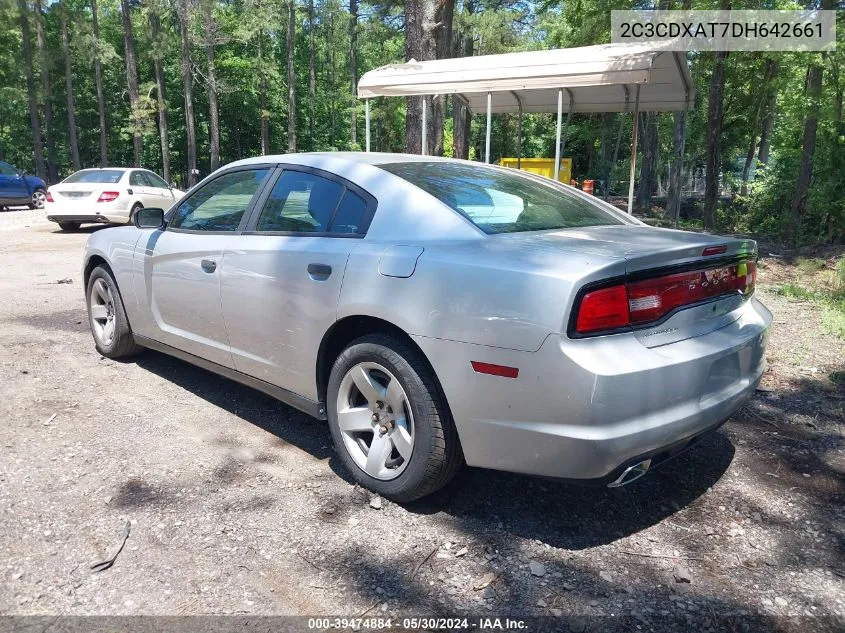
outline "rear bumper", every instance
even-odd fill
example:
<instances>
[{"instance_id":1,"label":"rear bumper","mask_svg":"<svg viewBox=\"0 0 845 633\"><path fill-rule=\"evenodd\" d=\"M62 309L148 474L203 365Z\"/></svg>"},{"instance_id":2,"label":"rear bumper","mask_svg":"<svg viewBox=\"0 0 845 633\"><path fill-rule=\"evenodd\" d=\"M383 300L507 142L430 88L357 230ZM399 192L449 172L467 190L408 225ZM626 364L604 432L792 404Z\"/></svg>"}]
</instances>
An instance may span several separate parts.
<instances>
[{"instance_id":1,"label":"rear bumper","mask_svg":"<svg viewBox=\"0 0 845 633\"><path fill-rule=\"evenodd\" d=\"M54 222L69 222L92 223L108 223L113 222L106 216L96 215L60 214L50 213L46 216L48 220Z\"/></svg>"},{"instance_id":2,"label":"rear bumper","mask_svg":"<svg viewBox=\"0 0 845 633\"><path fill-rule=\"evenodd\" d=\"M46 216L49 221L58 222L103 223L127 223L130 215L127 209L106 208L94 210L87 206L80 206L75 208L71 205L53 204L48 203L45 209Z\"/></svg>"},{"instance_id":3,"label":"rear bumper","mask_svg":"<svg viewBox=\"0 0 845 633\"><path fill-rule=\"evenodd\" d=\"M654 348L646 348L631 333L577 340L551 334L536 353L524 352L415 337L437 372L452 410L468 465L566 479L608 480L636 458L669 453L729 418L753 393L765 369L765 347L772 314L754 298L743 306L737 320L708 334ZM519 378L509 379L472 372L470 360L519 367Z\"/></svg>"}]
</instances>

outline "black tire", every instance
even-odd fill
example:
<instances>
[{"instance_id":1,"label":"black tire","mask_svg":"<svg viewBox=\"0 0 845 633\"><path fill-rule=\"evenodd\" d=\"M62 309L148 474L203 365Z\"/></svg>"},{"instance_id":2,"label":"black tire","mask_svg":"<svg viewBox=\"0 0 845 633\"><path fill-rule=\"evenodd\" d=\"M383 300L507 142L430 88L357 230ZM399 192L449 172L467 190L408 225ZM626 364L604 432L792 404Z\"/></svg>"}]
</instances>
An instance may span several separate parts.
<instances>
[{"instance_id":1,"label":"black tire","mask_svg":"<svg viewBox=\"0 0 845 633\"><path fill-rule=\"evenodd\" d=\"M60 230L65 231L75 231L79 229L82 223L79 222L58 222Z\"/></svg>"},{"instance_id":2,"label":"black tire","mask_svg":"<svg viewBox=\"0 0 845 633\"><path fill-rule=\"evenodd\" d=\"M143 208L143 205L140 203L136 203L131 209L130 211L128 224L133 224L135 215L139 210Z\"/></svg>"},{"instance_id":3,"label":"black tire","mask_svg":"<svg viewBox=\"0 0 845 633\"><path fill-rule=\"evenodd\" d=\"M144 348L135 343L132 333L131 327L127 318L119 290L110 270L103 266L96 266L91 273L86 289L86 303L88 312L89 322L97 351L104 356L113 359L123 358L137 353ZM92 293L98 280L102 280L110 291L113 298L114 335L108 343L100 341L94 331L94 324L91 313Z\"/></svg>"},{"instance_id":4,"label":"black tire","mask_svg":"<svg viewBox=\"0 0 845 633\"><path fill-rule=\"evenodd\" d=\"M45 205L44 202L44 198L46 195L46 191L42 188L39 187L33 191L31 198L31 202L27 205L30 210L43 209ZM40 203L36 205L35 201L37 194L39 197Z\"/></svg>"},{"instance_id":5,"label":"black tire","mask_svg":"<svg viewBox=\"0 0 845 633\"><path fill-rule=\"evenodd\" d=\"M447 403L431 367L419 351L409 342L391 334L373 334L354 340L339 356L332 367L327 392L327 413L335 450L344 465L358 483L386 498L396 502L409 502L427 495L445 486L456 474L463 462L463 456L457 432ZM395 376L405 391L414 421L414 442L411 457L406 467L397 478L389 480L382 480L371 477L356 464L346 448L338 422L337 403L339 390L344 377L349 370L359 363L368 361L381 364Z\"/></svg>"}]
</instances>

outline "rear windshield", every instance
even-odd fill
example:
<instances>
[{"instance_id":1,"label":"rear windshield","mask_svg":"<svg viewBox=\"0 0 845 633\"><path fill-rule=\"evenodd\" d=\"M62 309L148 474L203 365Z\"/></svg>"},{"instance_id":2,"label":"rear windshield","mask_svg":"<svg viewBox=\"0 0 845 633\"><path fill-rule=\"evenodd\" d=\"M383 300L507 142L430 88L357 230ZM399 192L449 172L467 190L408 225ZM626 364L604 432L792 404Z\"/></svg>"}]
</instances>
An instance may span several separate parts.
<instances>
[{"instance_id":1,"label":"rear windshield","mask_svg":"<svg viewBox=\"0 0 845 633\"><path fill-rule=\"evenodd\" d=\"M446 162L404 162L379 165L385 170L408 181L437 198L466 217L484 232L490 234L624 224L624 222L577 193L514 173L488 167Z\"/></svg>"},{"instance_id":2,"label":"rear windshield","mask_svg":"<svg viewBox=\"0 0 845 633\"><path fill-rule=\"evenodd\" d=\"M86 170L77 172L67 177L63 182L66 183L106 183L113 184L118 182L126 170L110 169L100 169L98 170Z\"/></svg>"}]
</instances>

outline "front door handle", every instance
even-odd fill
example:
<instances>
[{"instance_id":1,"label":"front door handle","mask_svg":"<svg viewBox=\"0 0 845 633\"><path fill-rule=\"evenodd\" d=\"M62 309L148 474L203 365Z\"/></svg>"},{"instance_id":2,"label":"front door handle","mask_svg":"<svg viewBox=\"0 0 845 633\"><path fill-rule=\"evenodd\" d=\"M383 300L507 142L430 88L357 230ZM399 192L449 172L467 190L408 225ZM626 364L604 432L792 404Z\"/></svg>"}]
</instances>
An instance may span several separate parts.
<instances>
[{"instance_id":1,"label":"front door handle","mask_svg":"<svg viewBox=\"0 0 845 633\"><path fill-rule=\"evenodd\" d=\"M206 259L202 259L201 266L204 272L211 273L215 272L217 264L214 260Z\"/></svg>"},{"instance_id":2,"label":"front door handle","mask_svg":"<svg viewBox=\"0 0 845 633\"><path fill-rule=\"evenodd\" d=\"M320 263L312 263L308 265L307 270L311 278L316 281L323 281L329 278L332 271L332 267L328 265Z\"/></svg>"}]
</instances>

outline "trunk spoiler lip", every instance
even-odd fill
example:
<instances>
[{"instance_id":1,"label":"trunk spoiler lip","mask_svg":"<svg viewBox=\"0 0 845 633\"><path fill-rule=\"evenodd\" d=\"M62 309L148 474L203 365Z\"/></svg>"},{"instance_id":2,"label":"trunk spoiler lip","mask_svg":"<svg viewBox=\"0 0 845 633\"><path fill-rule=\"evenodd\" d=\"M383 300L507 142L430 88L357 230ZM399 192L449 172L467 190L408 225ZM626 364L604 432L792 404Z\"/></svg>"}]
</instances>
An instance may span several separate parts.
<instances>
[{"instance_id":1,"label":"trunk spoiler lip","mask_svg":"<svg viewBox=\"0 0 845 633\"><path fill-rule=\"evenodd\" d=\"M579 333L576 328L578 312L583 297L588 293L595 290L619 284L642 280L695 270L705 270L738 264L744 261L757 260L757 252L755 247L751 252L731 255L726 257L714 257L660 267L651 268L584 284L576 293L569 316L566 333L570 339L582 339L655 328L668 320L680 311L722 300L733 295L725 294L711 297L704 300L684 305L673 310L656 321L634 326L629 325L617 328L591 333ZM746 300L753 295L748 294Z\"/></svg>"}]
</instances>

